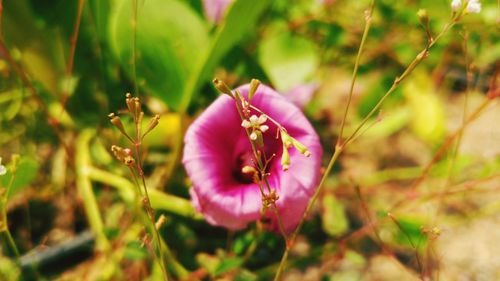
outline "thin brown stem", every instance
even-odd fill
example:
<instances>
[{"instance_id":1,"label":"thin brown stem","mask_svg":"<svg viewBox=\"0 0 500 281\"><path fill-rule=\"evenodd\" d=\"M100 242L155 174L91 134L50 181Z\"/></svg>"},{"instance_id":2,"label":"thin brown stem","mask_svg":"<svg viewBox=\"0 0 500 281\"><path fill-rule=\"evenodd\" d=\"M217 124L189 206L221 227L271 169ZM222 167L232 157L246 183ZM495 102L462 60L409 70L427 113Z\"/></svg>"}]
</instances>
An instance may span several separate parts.
<instances>
[{"instance_id":1,"label":"thin brown stem","mask_svg":"<svg viewBox=\"0 0 500 281\"><path fill-rule=\"evenodd\" d=\"M409 76L413 71L428 55L431 48L457 21L453 18L443 29L436 37L434 40L427 44L425 48L419 53L403 72L400 76L395 79L391 87L365 117L361 122L356 128L351 136L347 138L345 142L346 146L351 141L369 120L380 108L384 101L398 88L399 84Z\"/></svg>"},{"instance_id":2,"label":"thin brown stem","mask_svg":"<svg viewBox=\"0 0 500 281\"><path fill-rule=\"evenodd\" d=\"M305 210L299 223L297 227L290 237L286 248L279 265L278 269L274 278L275 281L279 281L286 265L286 262L288 258L289 253L301 229L313 206L320 194L325 181L326 181L327 176L331 171L336 161L340 155L342 151L342 146L336 147L335 151L331 159L317 188Z\"/></svg>"},{"instance_id":3,"label":"thin brown stem","mask_svg":"<svg viewBox=\"0 0 500 281\"><path fill-rule=\"evenodd\" d=\"M261 182L265 183L268 192L271 193L272 190L269 183L267 179L267 175L265 171L265 168L267 164L267 161L263 162L260 156L257 148L254 142L250 137L250 133L248 128L244 128L252 148L252 151L256 160L258 168L260 172L261 178ZM286 244L288 245L288 239L279 211L275 202L272 202L272 208L278 222L278 227L284 239ZM243 110L240 106L239 102L243 100L243 98L237 90L233 96L237 110L241 120L245 120ZM255 107L250 105L248 106L267 116L269 120L272 120L278 124L276 121ZM262 198L264 198L266 195L261 185L259 184L260 189ZM281 127L281 125L278 126Z\"/></svg>"},{"instance_id":4,"label":"thin brown stem","mask_svg":"<svg viewBox=\"0 0 500 281\"><path fill-rule=\"evenodd\" d=\"M85 0L78 0L77 18L76 19L72 35L70 41L70 48L67 62L66 64L64 85L62 94L61 109L61 115L64 111L64 109L70 94L68 91L70 81L73 71L75 54L81 20L82 13Z\"/></svg>"},{"instance_id":5,"label":"thin brown stem","mask_svg":"<svg viewBox=\"0 0 500 281\"><path fill-rule=\"evenodd\" d=\"M373 223L372 217L369 209L362 195L360 187L357 185L355 185L355 189L357 197L360 202L361 207L365 214L369 226L372 228L373 232L379 243L381 248L386 252L390 252L381 238L378 232L377 226Z\"/></svg>"},{"instance_id":6,"label":"thin brown stem","mask_svg":"<svg viewBox=\"0 0 500 281\"><path fill-rule=\"evenodd\" d=\"M422 263L420 255L417 247L414 243L407 231L406 231L395 217L390 213L386 214L397 226L400 230L406 237L411 246L414 250L415 252L415 256L420 274L420 276L421 280L425 280L424 272Z\"/></svg>"},{"instance_id":7,"label":"thin brown stem","mask_svg":"<svg viewBox=\"0 0 500 281\"><path fill-rule=\"evenodd\" d=\"M395 79L393 84L391 87L370 112L361 122L350 137L347 138L345 142L337 141L334 153L331 158L323 176L318 186L305 211L303 216L296 229L292 234L290 240L290 246L292 246L305 220L317 199L323 187L325 181L332 169L335 162L347 145L351 143L357 136L360 131L363 127L380 107L388 96L393 92L394 92L401 82L411 74L417 65L427 57L429 49L455 24L457 20L456 18L452 18L452 19L435 38L432 42L428 43L426 47L422 50L403 72L400 76ZM279 281L289 255L290 247L287 247L283 255L279 266L273 281Z\"/></svg>"},{"instance_id":8,"label":"thin brown stem","mask_svg":"<svg viewBox=\"0 0 500 281\"><path fill-rule=\"evenodd\" d=\"M69 147L64 140L63 135L59 127L58 121L53 118L44 102L39 95L37 91L28 77L28 76L22 67L13 58L5 44L2 37L0 39L0 56L4 58L14 70L23 83L28 89L40 108L43 113L47 118L47 122L54 132L59 141L64 148L68 156L72 155Z\"/></svg>"}]
</instances>

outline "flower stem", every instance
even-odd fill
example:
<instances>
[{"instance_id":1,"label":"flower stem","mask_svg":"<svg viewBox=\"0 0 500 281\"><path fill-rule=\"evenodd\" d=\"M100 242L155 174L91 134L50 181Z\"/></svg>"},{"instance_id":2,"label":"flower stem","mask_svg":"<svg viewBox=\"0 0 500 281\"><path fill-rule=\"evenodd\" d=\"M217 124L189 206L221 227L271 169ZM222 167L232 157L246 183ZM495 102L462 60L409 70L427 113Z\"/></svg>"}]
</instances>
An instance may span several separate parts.
<instances>
[{"instance_id":1,"label":"flower stem","mask_svg":"<svg viewBox=\"0 0 500 281\"><path fill-rule=\"evenodd\" d=\"M347 117L348 112L352 99L354 88L355 83L359 66L360 58L371 26L373 10L374 10L375 0L371 0L370 7L365 17L365 26L361 41L356 58L353 71L347 103L342 121L339 136L337 140L337 146L339 146L342 140L345 124Z\"/></svg>"},{"instance_id":2,"label":"flower stem","mask_svg":"<svg viewBox=\"0 0 500 281\"><path fill-rule=\"evenodd\" d=\"M269 193L271 193L271 189L265 170L265 165L262 161L260 156L259 156L257 148L255 144L251 139L249 130L246 128L244 128L251 145L254 156L257 162L258 167L262 176L261 182L262 180L265 184ZM277 219L280 232L285 240L286 245L288 245L289 241L287 236L285 230L279 211L275 202L272 202L272 207ZM236 107L241 120L245 120L241 109L239 103L243 98L237 90L234 95ZM282 127L273 119L266 115L273 123L277 124L280 129ZM263 188L259 185L262 197L264 198L265 194ZM265 114L261 111L255 107L249 105L249 107L254 109L263 114Z\"/></svg>"},{"instance_id":3,"label":"flower stem","mask_svg":"<svg viewBox=\"0 0 500 281\"><path fill-rule=\"evenodd\" d=\"M132 71L135 94L135 95L139 96L140 95L138 87L137 76L137 65L136 67L137 61L137 18L138 2L137 0L133 0L132 3L132 13L133 11L131 23L132 31Z\"/></svg>"},{"instance_id":4,"label":"flower stem","mask_svg":"<svg viewBox=\"0 0 500 281\"><path fill-rule=\"evenodd\" d=\"M279 281L283 272L288 258L289 252L294 243L297 236L304 222L320 194L324 185L325 181L332 169L336 161L344 149L357 137L358 133L373 115L380 107L388 96L393 92L394 92L401 82L411 74L417 65L427 57L429 49L457 22L458 18L452 17L451 21L450 21L436 37L433 41L429 42L426 47L422 50L408 66L399 77L396 78L393 84L370 112L365 117L352 134L347 138L345 142L341 142L341 134L335 146L335 150L321 179L312 198L311 199L297 227L290 237L288 245L283 255L274 279L274 281ZM349 107L357 71L356 65L353 75L352 87L349 94L349 99L347 107ZM360 50L364 45L363 38L360 46ZM347 108L344 114L344 119L346 118L348 109ZM366 25L370 25L370 22L367 17ZM374 9L373 2L369 9ZM344 127L345 120L341 121ZM359 59L357 56L356 60L359 64ZM358 51L358 55L362 52Z\"/></svg>"},{"instance_id":5,"label":"flower stem","mask_svg":"<svg viewBox=\"0 0 500 281\"><path fill-rule=\"evenodd\" d=\"M96 237L96 245L99 250L107 252L110 248L110 244L104 233L104 227L95 195L92 189L92 185L88 175L88 168L90 164L89 142L95 132L88 130L84 130L77 139L76 148L75 165L77 168L77 188L82 198L85 209L90 226Z\"/></svg>"},{"instance_id":6,"label":"flower stem","mask_svg":"<svg viewBox=\"0 0 500 281\"><path fill-rule=\"evenodd\" d=\"M327 176L331 171L336 161L340 155L343 150L343 146L337 146L333 155L329 162L327 167L322 178L314 194L306 208L300 221L297 227L290 237L289 242L286 248L281 260L277 271L274 280L276 281L280 280L280 278L286 264L287 259L294 242L313 206L320 194L325 181L326 181Z\"/></svg>"},{"instance_id":7,"label":"flower stem","mask_svg":"<svg viewBox=\"0 0 500 281\"><path fill-rule=\"evenodd\" d=\"M456 22L455 18L451 20L436 37L433 41L429 42L423 50L417 54L417 55L414 59L403 72L400 76L396 78L390 88L361 122L354 131L351 136L347 138L344 144L346 145L350 143L357 135L357 134L374 114L377 112L387 97L394 92L402 81L406 79L421 62L426 58L431 47L438 41Z\"/></svg>"},{"instance_id":8,"label":"flower stem","mask_svg":"<svg viewBox=\"0 0 500 281\"><path fill-rule=\"evenodd\" d=\"M7 243L9 249L10 247L11 254L12 252L17 260L20 258L20 254L18 249L12 236L10 231L8 227L4 227L6 228L1 232L5 239L4 239Z\"/></svg>"},{"instance_id":9,"label":"flower stem","mask_svg":"<svg viewBox=\"0 0 500 281\"><path fill-rule=\"evenodd\" d=\"M136 139L134 144L137 161L136 162L137 171L141 179L144 192L144 198L143 202L147 215L149 219L150 227L153 234L153 238L158 248L158 254L154 251L155 255L159 260L160 265L165 280L169 280L162 248L162 243L161 238L158 231L155 226L155 217L153 208L151 206L150 199L147 188L146 184L145 177L142 167L141 161L140 146L141 145L140 138L141 132L140 125L137 121L136 126ZM141 189L135 173L131 171L136 183L138 188Z\"/></svg>"}]
</instances>

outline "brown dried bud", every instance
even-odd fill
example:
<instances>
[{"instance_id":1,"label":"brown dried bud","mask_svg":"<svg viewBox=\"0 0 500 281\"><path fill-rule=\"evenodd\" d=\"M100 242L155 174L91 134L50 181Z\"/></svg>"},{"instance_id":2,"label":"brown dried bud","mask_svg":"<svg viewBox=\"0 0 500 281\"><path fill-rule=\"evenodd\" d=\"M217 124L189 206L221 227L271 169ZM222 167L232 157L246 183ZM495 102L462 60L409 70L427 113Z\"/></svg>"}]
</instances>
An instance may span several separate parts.
<instances>
[{"instance_id":1,"label":"brown dried bud","mask_svg":"<svg viewBox=\"0 0 500 281\"><path fill-rule=\"evenodd\" d=\"M141 103L139 98L138 97L134 97L136 98L133 98L134 108L134 112L132 112L134 119L134 121L138 123L139 117L140 119L141 109Z\"/></svg>"},{"instance_id":2,"label":"brown dried bud","mask_svg":"<svg viewBox=\"0 0 500 281\"><path fill-rule=\"evenodd\" d=\"M133 101L132 95L129 93L127 93L126 96L126 101L127 107L130 113L133 115L135 111L135 105Z\"/></svg>"},{"instance_id":3,"label":"brown dried bud","mask_svg":"<svg viewBox=\"0 0 500 281\"><path fill-rule=\"evenodd\" d=\"M142 137L143 138L159 124L160 115L156 114L150 121L146 130Z\"/></svg>"},{"instance_id":4,"label":"brown dried bud","mask_svg":"<svg viewBox=\"0 0 500 281\"><path fill-rule=\"evenodd\" d=\"M120 130L119 131L129 139L131 139L130 137L125 130L125 129L121 121L120 117L114 114L115 113L111 113L107 115L110 119L110 122L116 127Z\"/></svg>"}]
</instances>

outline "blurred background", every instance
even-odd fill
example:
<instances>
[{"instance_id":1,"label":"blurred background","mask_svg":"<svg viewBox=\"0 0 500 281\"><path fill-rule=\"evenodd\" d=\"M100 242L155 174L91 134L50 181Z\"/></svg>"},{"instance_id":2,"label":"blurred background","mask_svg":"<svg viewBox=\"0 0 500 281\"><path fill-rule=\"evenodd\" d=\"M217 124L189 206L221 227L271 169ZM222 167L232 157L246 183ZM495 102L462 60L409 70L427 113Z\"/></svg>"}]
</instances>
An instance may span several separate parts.
<instances>
[{"instance_id":1,"label":"blurred background","mask_svg":"<svg viewBox=\"0 0 500 281\"><path fill-rule=\"evenodd\" d=\"M261 231L254 225L238 233L211 226L190 206L188 190L190 183L180 162L183 133L191 121L219 95L210 82L215 76L234 88L255 78L270 85L302 108L321 136L326 164L333 151L347 102L352 72L365 24L365 14L371 1L323 0L237 0L233 1L199 0L13 0L0 2L0 156L7 173L0 176L2 255L0 259L0 280L161 280L161 271L156 267L129 197L134 187L127 167L115 160L109 148L112 144L126 146L126 139L109 123L108 113L125 111L125 92L140 96L147 119L155 114L161 115L160 124L144 141L144 169L157 217L166 216L159 231L169 249L167 264L172 280L272 280L285 246L281 236ZM285 280L499 280L500 222L500 106L496 98L500 60L500 8L496 0L482 1L481 13L466 15L430 48L429 55L387 99L359 138L342 154L292 252ZM452 18L450 0L376 0L344 133L348 137L429 41L416 11L427 10L430 34L437 35ZM132 121L123 117L126 129L133 128Z\"/></svg>"}]
</instances>

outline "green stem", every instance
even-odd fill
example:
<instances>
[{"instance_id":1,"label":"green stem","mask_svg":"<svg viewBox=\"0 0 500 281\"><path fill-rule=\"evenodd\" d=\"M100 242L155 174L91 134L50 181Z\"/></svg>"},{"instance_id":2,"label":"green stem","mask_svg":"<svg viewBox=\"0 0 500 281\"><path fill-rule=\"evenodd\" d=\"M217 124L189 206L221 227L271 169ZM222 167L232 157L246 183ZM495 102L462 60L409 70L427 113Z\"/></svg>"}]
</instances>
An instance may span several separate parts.
<instances>
[{"instance_id":1,"label":"green stem","mask_svg":"<svg viewBox=\"0 0 500 281\"><path fill-rule=\"evenodd\" d=\"M341 125L339 136L337 140L337 147L341 143L346 120L349 108L351 103L358 70L360 60L369 31L371 26L373 10L374 10L375 0L371 0L370 7L365 19L366 21L364 30L361 41L356 58L353 71L347 103Z\"/></svg>"},{"instance_id":2,"label":"green stem","mask_svg":"<svg viewBox=\"0 0 500 281\"><path fill-rule=\"evenodd\" d=\"M258 167L262 176L262 180L263 180L266 186L269 193L271 192L271 188L265 172L265 166L262 160L259 156L257 148L255 144L251 139L249 130L245 127L245 131L252 148L253 153L258 165ZM278 226L281 233L284 239L286 244L288 245L288 238L286 234L282 220L280 216L279 211L275 202L272 203L273 211L276 216L278 222ZM241 121L246 120L243 115L241 107L240 109L239 101L243 100L243 97L236 90L234 97L237 110L240 117ZM262 197L265 195L263 189L261 188ZM273 118L273 122L277 122Z\"/></svg>"},{"instance_id":3,"label":"green stem","mask_svg":"<svg viewBox=\"0 0 500 281\"><path fill-rule=\"evenodd\" d=\"M93 191L91 182L88 176L88 172L90 165L90 161L89 144L90 140L94 134L94 131L86 129L77 137L76 148L75 164L77 175L77 188L82 198L86 213L90 226L96 237L96 246L98 250L107 252L110 248L110 244L104 233L104 228L102 220L95 195Z\"/></svg>"},{"instance_id":4,"label":"green stem","mask_svg":"<svg viewBox=\"0 0 500 281\"><path fill-rule=\"evenodd\" d=\"M199 220L203 219L202 214L197 213L189 201L183 198L168 194L152 188L149 192L151 206L155 209L158 209L184 217ZM88 175L91 180L103 183L115 188L126 203L131 204L134 202L135 195L133 191L135 189L134 185L128 180L122 177L104 170L94 167L89 167L88 171Z\"/></svg>"},{"instance_id":5,"label":"green stem","mask_svg":"<svg viewBox=\"0 0 500 281\"><path fill-rule=\"evenodd\" d=\"M149 196L146 185L145 181L144 174L140 165L140 155L138 147L136 144L137 168L139 173L142 180L144 191L144 200L140 199L143 203L147 218L148 218L145 222L146 229L149 228L150 233L153 233L153 238L157 248L158 248L158 254L154 249L153 252L157 260L159 258L160 267L161 267L164 279L168 281L169 280L163 253L162 246L162 240L155 226L155 220L154 212L151 206ZM138 181L135 173L131 167L131 172L135 183L140 193L140 185Z\"/></svg>"},{"instance_id":6,"label":"green stem","mask_svg":"<svg viewBox=\"0 0 500 281\"><path fill-rule=\"evenodd\" d=\"M441 32L436 37L433 41L429 42L425 49L421 51L402 73L401 76L397 77L391 87L370 112L362 121L351 136L349 136L343 144L341 140L337 140L337 144L335 147L335 151L331 158L318 186L306 209L300 222L296 229L291 236L289 245L285 250L276 273L274 280L279 281L287 261L290 249L293 245L298 234L304 222L322 190L325 181L332 169L337 159L345 148L348 145L356 138L357 134L371 117L377 111L388 96L396 89L400 82L409 76L415 68L428 54L429 49L455 24L457 20L456 18L452 18L451 22L447 24ZM363 47L364 43L362 39L362 43L359 48ZM353 80L355 80L356 76L354 71ZM371 23L367 20L366 25ZM370 9L374 8L373 4Z\"/></svg>"},{"instance_id":7,"label":"green stem","mask_svg":"<svg viewBox=\"0 0 500 281\"><path fill-rule=\"evenodd\" d=\"M133 12L131 24L132 26L132 71L135 95L140 96L139 89L138 91L137 72L137 68L136 64L137 58L137 19L138 1L136 0L132 0L132 10Z\"/></svg>"},{"instance_id":8,"label":"green stem","mask_svg":"<svg viewBox=\"0 0 500 281\"><path fill-rule=\"evenodd\" d=\"M395 79L391 87L365 117L358 126L350 137L345 141L345 145L351 142L353 138L355 138L357 134L361 129L368 121L379 109L387 97L395 91L401 82L407 78L413 71L428 55L430 49L455 23L455 19L451 19L453 20L445 26L442 31L438 34L434 40L428 43L428 44L414 59L403 72L400 76Z\"/></svg>"},{"instance_id":9,"label":"green stem","mask_svg":"<svg viewBox=\"0 0 500 281\"><path fill-rule=\"evenodd\" d=\"M11 254L12 252L17 260L20 258L20 254L18 249L12 236L10 231L7 226L6 226L4 230L0 233L4 236L4 241L8 242L7 243L8 249L9 247Z\"/></svg>"}]
</instances>

